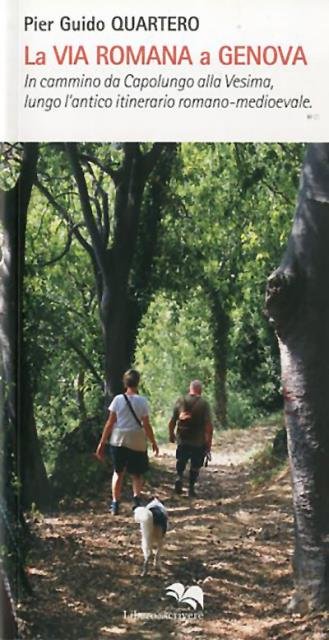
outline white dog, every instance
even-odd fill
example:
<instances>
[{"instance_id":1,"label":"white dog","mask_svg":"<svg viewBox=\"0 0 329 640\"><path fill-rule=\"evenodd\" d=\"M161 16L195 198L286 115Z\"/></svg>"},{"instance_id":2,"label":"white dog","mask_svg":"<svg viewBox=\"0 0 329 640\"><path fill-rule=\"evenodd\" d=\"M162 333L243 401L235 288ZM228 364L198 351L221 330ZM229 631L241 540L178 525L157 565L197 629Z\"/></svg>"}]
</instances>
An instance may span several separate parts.
<instances>
[{"instance_id":1,"label":"white dog","mask_svg":"<svg viewBox=\"0 0 329 640\"><path fill-rule=\"evenodd\" d=\"M155 547L154 565L157 569L161 569L160 556L164 541L164 537L167 530L168 522L167 512L163 504L155 497L146 507L136 507L134 511L135 521L140 524L142 539L142 548L144 556L144 562L142 574L144 577L147 573L149 561L152 554L153 547Z\"/></svg>"}]
</instances>

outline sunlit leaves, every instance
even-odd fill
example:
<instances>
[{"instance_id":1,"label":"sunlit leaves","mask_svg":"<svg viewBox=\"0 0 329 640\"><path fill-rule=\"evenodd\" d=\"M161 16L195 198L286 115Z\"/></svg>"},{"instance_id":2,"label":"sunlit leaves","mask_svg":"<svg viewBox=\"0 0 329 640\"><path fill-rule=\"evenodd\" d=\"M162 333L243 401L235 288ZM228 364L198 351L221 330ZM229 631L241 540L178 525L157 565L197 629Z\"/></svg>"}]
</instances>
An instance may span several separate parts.
<instances>
[{"instance_id":1,"label":"sunlit leaves","mask_svg":"<svg viewBox=\"0 0 329 640\"><path fill-rule=\"evenodd\" d=\"M187 296L191 283L202 286L204 305L208 305L206 290L216 291L231 319L229 366L236 375L230 380L240 388L251 385L256 404L270 405L279 388L278 362L274 339L263 312L266 279L279 260L290 228L296 197L296 189L303 151L303 145L262 144L182 144L180 154L180 166L171 182L174 195L173 205L163 220L162 253L159 263L162 284L178 296ZM209 336L215 331L211 322L208 327Z\"/></svg>"},{"instance_id":2,"label":"sunlit leaves","mask_svg":"<svg viewBox=\"0 0 329 640\"><path fill-rule=\"evenodd\" d=\"M142 371L142 390L149 397L156 429L161 434L166 435L167 423L170 417L173 405L178 396L186 392L188 384L191 379L200 378L203 382L206 395L213 395L213 366L211 337L209 333L209 310L204 306L200 292L196 289L196 295L188 297L180 296L176 300L162 292L157 295L151 304L148 313L141 324L136 355L136 366Z\"/></svg>"},{"instance_id":3,"label":"sunlit leaves","mask_svg":"<svg viewBox=\"0 0 329 640\"><path fill-rule=\"evenodd\" d=\"M18 179L20 172L23 148L20 143L13 144L2 142L0 144L0 188L4 190L12 188Z\"/></svg>"}]
</instances>

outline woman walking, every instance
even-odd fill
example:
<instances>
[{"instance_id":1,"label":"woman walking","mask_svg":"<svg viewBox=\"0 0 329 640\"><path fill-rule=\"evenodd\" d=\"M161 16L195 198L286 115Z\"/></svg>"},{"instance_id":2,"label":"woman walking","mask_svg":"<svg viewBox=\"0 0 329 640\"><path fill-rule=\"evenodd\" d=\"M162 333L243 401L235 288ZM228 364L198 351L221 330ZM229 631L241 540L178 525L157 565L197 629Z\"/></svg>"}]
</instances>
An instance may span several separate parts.
<instances>
[{"instance_id":1,"label":"woman walking","mask_svg":"<svg viewBox=\"0 0 329 640\"><path fill-rule=\"evenodd\" d=\"M138 371L131 369L124 374L123 381L125 393L114 397L109 407L109 417L104 427L102 435L96 451L96 456L101 462L105 458L105 446L110 436L110 447L114 470L112 480L112 499L111 510L114 516L119 513L119 506L124 475L126 470L132 477L133 499L133 507L140 505L140 495L143 484L143 477L149 466L147 450L147 439L151 442L153 451L158 456L159 450L149 419L148 405L146 399L138 394L140 375Z\"/></svg>"}]
</instances>

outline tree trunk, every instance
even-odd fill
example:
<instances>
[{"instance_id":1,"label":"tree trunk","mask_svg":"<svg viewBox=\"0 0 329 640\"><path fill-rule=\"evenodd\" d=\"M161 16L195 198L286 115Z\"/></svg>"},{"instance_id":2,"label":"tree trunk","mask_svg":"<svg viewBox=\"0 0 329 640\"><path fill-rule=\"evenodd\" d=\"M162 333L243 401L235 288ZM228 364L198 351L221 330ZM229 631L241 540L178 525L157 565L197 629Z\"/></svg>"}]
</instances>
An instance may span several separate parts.
<instances>
[{"instance_id":1,"label":"tree trunk","mask_svg":"<svg viewBox=\"0 0 329 640\"><path fill-rule=\"evenodd\" d=\"M17 449L19 476L21 484L21 495L20 493L21 504L24 509L30 508L34 502L39 509L46 510L51 506L51 493L47 475L42 456L38 438L34 412L34 406L29 377L29 372L26 362L22 369L22 385L24 385L20 392L20 412L19 427L17 443Z\"/></svg>"},{"instance_id":2,"label":"tree trunk","mask_svg":"<svg viewBox=\"0 0 329 640\"><path fill-rule=\"evenodd\" d=\"M222 332L220 338L217 334L214 338L214 351L215 373L215 416L220 428L226 428L228 423L227 418L227 386L226 382L227 378L227 334L223 336Z\"/></svg>"},{"instance_id":3,"label":"tree trunk","mask_svg":"<svg viewBox=\"0 0 329 640\"><path fill-rule=\"evenodd\" d=\"M38 153L38 144L24 144L24 151L20 176L12 189L1 193L2 205L2 223L3 235L0 280L1 285L0 330L4 390L5 434L4 448L6 453L4 476L8 491L12 472L16 473L21 483L21 500L27 507L33 499L39 506L44 505L48 486L47 478L42 459L33 416L33 400L27 383L28 375L24 354L22 321L23 315L23 283L26 219L36 168ZM13 466L13 454L15 462Z\"/></svg>"},{"instance_id":4,"label":"tree trunk","mask_svg":"<svg viewBox=\"0 0 329 640\"><path fill-rule=\"evenodd\" d=\"M142 153L140 145L136 143L124 143L123 148L123 160L119 170L112 173L116 191L114 207L115 222L112 240L103 237L96 222L92 206L92 200L85 177L78 146L72 143L65 145L78 188L83 215L90 238L89 252L92 258L93 267L99 283L98 289L100 317L104 340L105 372L105 401L107 405L112 396L122 391L122 377L124 372L131 364L141 312L136 308L142 297L141 309L145 304L149 275L155 254L154 246L162 213L161 203L156 202L151 224L148 215L141 222L143 196L148 178L164 150L168 148L168 155L164 171L165 177L162 184L157 186L161 195L170 175L171 161L176 149L175 145L155 144L148 153ZM136 269L136 263L144 269ZM140 270L144 271L142 280Z\"/></svg>"},{"instance_id":5,"label":"tree trunk","mask_svg":"<svg viewBox=\"0 0 329 640\"><path fill-rule=\"evenodd\" d=\"M153 295L158 288L163 286L163 281L159 282L158 277L153 270L156 257L161 255L161 221L167 205L172 206L169 187L171 178L175 171L177 144L167 144L157 161L156 170L151 173L144 193L140 216L139 229L133 265L129 280L127 311L127 343L128 365L133 362L135 353L139 327L142 319L148 308Z\"/></svg>"},{"instance_id":6,"label":"tree trunk","mask_svg":"<svg viewBox=\"0 0 329 640\"><path fill-rule=\"evenodd\" d=\"M108 404L112 397L123 392L122 382L123 374L128 367L130 363L128 359L127 334L127 313L126 292L122 290L120 296L120 288L116 293L112 288L111 304L106 307L103 303L102 310L102 322L105 351L105 401Z\"/></svg>"},{"instance_id":7,"label":"tree trunk","mask_svg":"<svg viewBox=\"0 0 329 640\"><path fill-rule=\"evenodd\" d=\"M215 392L215 418L221 428L227 428L227 388L226 384L227 372L228 338L230 322L229 317L224 308L219 293L208 285L207 292L209 297L212 314L212 325L213 341Z\"/></svg>"},{"instance_id":8,"label":"tree trunk","mask_svg":"<svg viewBox=\"0 0 329 640\"><path fill-rule=\"evenodd\" d=\"M116 185L115 215L117 222L113 245L107 255L107 268L104 274L103 283L103 296L101 310L105 347L106 394L110 397L122 392L122 377L129 364L128 327L128 303L129 281L138 238L143 192L145 187L146 177L143 164L143 157L140 152L138 145L126 145L125 161L120 179Z\"/></svg>"},{"instance_id":9,"label":"tree trunk","mask_svg":"<svg viewBox=\"0 0 329 640\"><path fill-rule=\"evenodd\" d=\"M299 200L286 252L280 266L269 278L267 289L267 307L269 316L273 319L279 340L285 412L292 480L295 533L294 574L295 584L295 593L290 607L297 610L306 610L328 603L329 574L328 550L329 534L329 314L329 289L328 285L329 259L329 144L311 144L308 148L303 168L299 194Z\"/></svg>"}]
</instances>

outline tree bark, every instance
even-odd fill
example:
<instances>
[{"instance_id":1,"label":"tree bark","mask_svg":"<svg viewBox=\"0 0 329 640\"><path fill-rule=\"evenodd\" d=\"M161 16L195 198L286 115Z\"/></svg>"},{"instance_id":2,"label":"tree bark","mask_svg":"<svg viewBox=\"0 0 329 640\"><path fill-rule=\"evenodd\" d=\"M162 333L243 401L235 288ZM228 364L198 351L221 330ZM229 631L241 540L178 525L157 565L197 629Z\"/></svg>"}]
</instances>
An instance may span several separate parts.
<instances>
[{"instance_id":1,"label":"tree bark","mask_svg":"<svg viewBox=\"0 0 329 640\"><path fill-rule=\"evenodd\" d=\"M128 357L127 332L127 293L125 289L120 287L114 286L118 283L111 278L112 284L110 289L106 286L103 294L101 318L104 340L105 368L105 399L107 403L113 396L123 392L122 381L123 374L130 364ZM105 301L110 299L109 304Z\"/></svg>"},{"instance_id":2,"label":"tree bark","mask_svg":"<svg viewBox=\"0 0 329 640\"><path fill-rule=\"evenodd\" d=\"M129 280L127 317L128 321L127 333L128 363L133 362L140 323L147 310L152 297L159 286L163 288L163 281L159 281L159 276L153 269L156 258L161 254L161 221L166 207L170 201L170 192L169 185L171 178L174 173L177 150L177 144L167 144L158 159L156 165L156 170L152 172L148 180L144 191L139 224L139 230L132 270Z\"/></svg>"},{"instance_id":3,"label":"tree bark","mask_svg":"<svg viewBox=\"0 0 329 640\"><path fill-rule=\"evenodd\" d=\"M2 257L0 269L0 297L1 301L0 314L0 340L2 357L4 409L4 436L5 464L3 481L5 493L9 492L12 473L17 474L21 484L20 498L24 506L29 506L33 500L40 506L44 505L48 487L47 478L41 455L33 414L33 401L28 383L27 365L25 359L23 340L23 282L26 220L33 182L35 177L38 154L38 144L25 144L20 175L14 187L1 193L1 216L3 236L2 245Z\"/></svg>"},{"instance_id":4,"label":"tree bark","mask_svg":"<svg viewBox=\"0 0 329 640\"><path fill-rule=\"evenodd\" d=\"M215 375L215 416L218 423L221 428L227 428L227 389L226 384L227 372L228 338L230 323L230 319L223 306L220 296L218 292L209 288L208 293L212 315L213 346Z\"/></svg>"},{"instance_id":5,"label":"tree bark","mask_svg":"<svg viewBox=\"0 0 329 640\"><path fill-rule=\"evenodd\" d=\"M311 144L308 148L303 167L297 208L286 252L278 269L269 277L266 298L268 314L275 324L280 348L285 414L292 479L295 538L294 569L295 593L291 602L291 609L303 610L316 608L328 603L329 577L328 545L329 539L329 351L329 289L328 285L329 257L329 144Z\"/></svg>"},{"instance_id":6,"label":"tree bark","mask_svg":"<svg viewBox=\"0 0 329 640\"><path fill-rule=\"evenodd\" d=\"M97 225L92 207L92 199L88 189L77 145L72 143L65 145L79 192L82 211L90 239L89 251L98 285L100 317L104 341L105 371L105 403L114 395L122 391L122 375L131 363L140 314L136 312L139 294L147 289L147 282L155 252L149 250L150 228L142 230L147 234L147 238L143 238L140 223L143 197L147 181L163 150L168 146L174 148L174 145L154 144L149 153L142 153L139 143L127 143L123 145L123 161L121 167L112 176L116 188L114 208L115 223L112 241L102 235ZM135 260L145 265L144 282L139 281L140 291L132 281L132 273ZM155 216L158 226L152 226L153 233L157 231L161 215ZM144 239L147 249L147 253L143 244Z\"/></svg>"}]
</instances>

